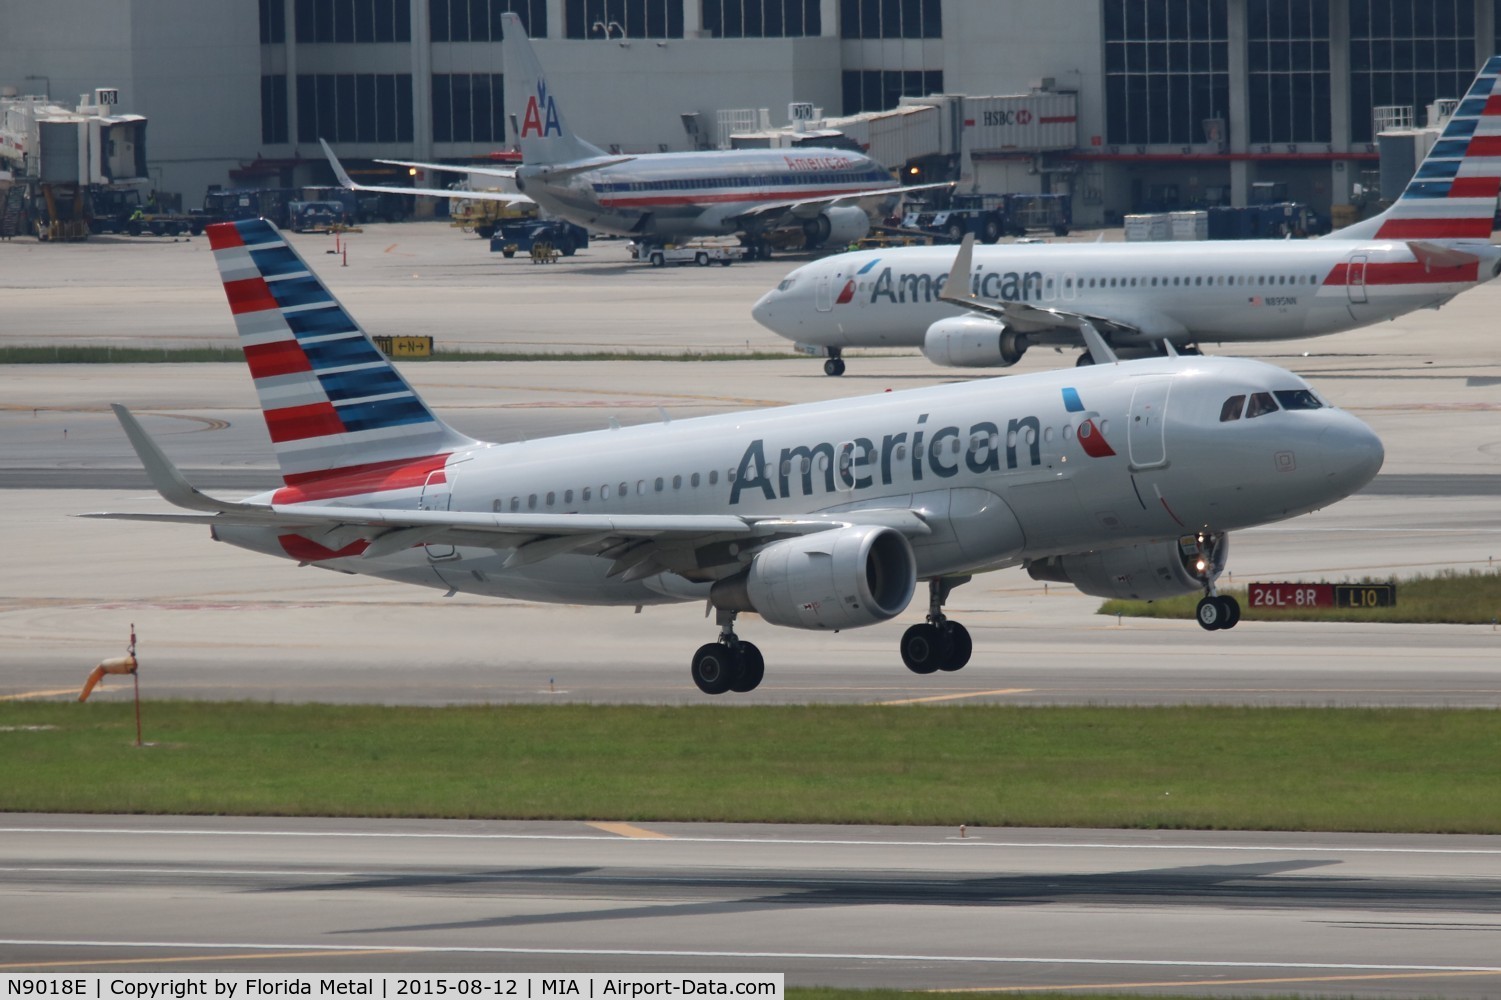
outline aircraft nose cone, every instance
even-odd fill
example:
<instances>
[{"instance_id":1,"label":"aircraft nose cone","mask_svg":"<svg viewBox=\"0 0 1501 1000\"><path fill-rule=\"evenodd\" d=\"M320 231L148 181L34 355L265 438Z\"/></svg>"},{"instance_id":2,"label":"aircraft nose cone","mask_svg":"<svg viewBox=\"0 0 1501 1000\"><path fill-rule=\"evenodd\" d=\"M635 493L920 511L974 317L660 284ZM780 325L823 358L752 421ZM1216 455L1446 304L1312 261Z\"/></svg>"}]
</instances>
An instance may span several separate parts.
<instances>
[{"instance_id":1,"label":"aircraft nose cone","mask_svg":"<svg viewBox=\"0 0 1501 1000\"><path fill-rule=\"evenodd\" d=\"M764 294L752 308L752 317L763 326L782 336L787 335L778 323L778 317L784 314L782 310L778 310L776 302L780 293L775 289Z\"/></svg>"},{"instance_id":2,"label":"aircraft nose cone","mask_svg":"<svg viewBox=\"0 0 1501 1000\"><path fill-rule=\"evenodd\" d=\"M1384 447L1378 436L1364 423L1352 417L1326 429L1319 437L1318 450L1324 469L1332 485L1340 489L1343 495L1353 494L1369 483L1380 469L1384 461Z\"/></svg>"}]
</instances>

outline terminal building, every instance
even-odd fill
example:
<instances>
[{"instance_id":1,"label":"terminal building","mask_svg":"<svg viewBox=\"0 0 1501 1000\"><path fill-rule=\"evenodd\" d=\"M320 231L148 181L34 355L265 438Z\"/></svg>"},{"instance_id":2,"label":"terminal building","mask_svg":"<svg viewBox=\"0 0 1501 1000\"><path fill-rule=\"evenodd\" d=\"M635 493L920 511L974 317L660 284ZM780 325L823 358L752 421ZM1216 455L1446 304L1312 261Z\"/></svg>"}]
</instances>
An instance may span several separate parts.
<instances>
[{"instance_id":1,"label":"terminal building","mask_svg":"<svg viewBox=\"0 0 1501 1000\"><path fill-rule=\"evenodd\" d=\"M118 93L118 111L147 118L150 184L196 206L211 187L298 186L332 182L316 140L323 136L369 182L403 182L374 158L483 162L513 144L509 116L523 98L507 93L499 42L500 14L515 11L526 25L569 125L598 146L627 153L745 144L857 141L907 178L960 180L960 191L1071 193L1076 224L1112 223L1129 213L1248 203L1265 187L1324 212L1358 199L1377 182L1378 132L1388 124L1421 123L1430 104L1463 95L1477 67L1497 49L1500 0L750 0L266 0L205 4L199 0L8 0L0 33L0 89L70 104L104 86Z\"/></svg>"}]
</instances>

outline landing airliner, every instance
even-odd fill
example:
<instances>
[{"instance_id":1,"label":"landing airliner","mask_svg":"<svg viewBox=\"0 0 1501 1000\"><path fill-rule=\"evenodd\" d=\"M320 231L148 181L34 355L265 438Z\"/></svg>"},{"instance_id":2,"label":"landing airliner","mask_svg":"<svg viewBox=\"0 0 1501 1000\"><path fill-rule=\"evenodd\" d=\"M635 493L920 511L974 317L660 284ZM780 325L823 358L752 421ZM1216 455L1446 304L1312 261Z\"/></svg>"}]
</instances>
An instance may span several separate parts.
<instances>
[{"instance_id":1,"label":"landing airliner","mask_svg":"<svg viewBox=\"0 0 1501 1000\"><path fill-rule=\"evenodd\" d=\"M1316 240L1003 245L977 248L967 280L947 281L958 251L951 247L904 248L843 254L798 267L757 303L752 312L763 325L825 360L826 374L842 375L846 347L916 346L936 364L966 367L1010 366L1032 345L1081 346L1081 324L1087 321L1123 352L1161 351L1161 346L1300 338L1345 331L1441 304L1501 273L1501 249L1489 242L1501 179L1501 59L1500 55L1489 59L1404 192L1385 213Z\"/></svg>"},{"instance_id":2,"label":"landing airliner","mask_svg":"<svg viewBox=\"0 0 1501 1000\"><path fill-rule=\"evenodd\" d=\"M691 677L706 694L752 690L764 677L762 654L733 630L737 615L751 611L774 626L835 631L883 622L905 612L919 582L927 582L926 617L901 637L901 659L916 673L961 669L973 653L969 633L942 610L950 591L977 573L1023 564L1035 579L1069 582L1091 595L1150 599L1202 590L1197 619L1206 630L1232 627L1240 609L1215 589L1229 550L1225 532L1288 518L1335 502L1365 486L1383 462L1382 443L1362 421L1327 404L1304 380L1279 368L1250 360L1171 356L502 444L472 440L439 419L270 222L251 220L213 225L207 232L281 470L282 485L239 502L212 498L192 487L124 406L113 408L156 488L166 500L193 513L107 513L88 516L204 524L216 540L305 564L446 590L525 600L626 606L705 601L716 610L719 636L692 655ZM1096 331L1085 329L1102 361L1114 360Z\"/></svg>"},{"instance_id":3,"label":"landing airliner","mask_svg":"<svg viewBox=\"0 0 1501 1000\"><path fill-rule=\"evenodd\" d=\"M895 185L889 171L864 154L843 149L801 147L784 150L763 149L612 155L578 137L568 127L517 14L503 14L503 56L508 91L526 95L517 135L524 165L514 169L389 160L378 161L403 166L506 178L547 212L587 228L658 244L692 237L740 234L761 258L769 255L768 235L776 230L801 229L807 246L844 245L869 233L870 220L861 203L949 184ZM391 190L467 199L511 201L517 197L506 193L372 187L354 184L325 143L324 149L342 186L354 190Z\"/></svg>"}]
</instances>

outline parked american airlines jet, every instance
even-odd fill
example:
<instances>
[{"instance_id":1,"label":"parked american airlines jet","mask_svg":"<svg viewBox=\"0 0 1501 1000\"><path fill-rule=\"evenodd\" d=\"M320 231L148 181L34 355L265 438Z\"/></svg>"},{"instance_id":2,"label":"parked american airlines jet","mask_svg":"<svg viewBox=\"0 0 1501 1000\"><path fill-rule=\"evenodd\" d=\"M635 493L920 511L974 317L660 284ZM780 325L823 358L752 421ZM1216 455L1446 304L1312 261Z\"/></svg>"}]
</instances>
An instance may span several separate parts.
<instances>
[{"instance_id":1,"label":"parked american airlines jet","mask_svg":"<svg viewBox=\"0 0 1501 1000\"><path fill-rule=\"evenodd\" d=\"M1002 245L976 248L968 282L946 282L957 253L953 247L909 248L843 254L801 266L759 301L752 312L764 326L823 358L827 375L842 375L846 347L916 346L936 364L970 367L1011 366L1033 345L1082 346L1081 323L1087 320L1115 347L1136 352L1160 350L1166 340L1178 345L1299 338L1346 331L1440 304L1501 273L1501 250L1489 242L1501 179L1501 61L1491 57L1399 199L1385 213L1317 240Z\"/></svg>"},{"instance_id":2,"label":"parked american airlines jet","mask_svg":"<svg viewBox=\"0 0 1501 1000\"><path fill-rule=\"evenodd\" d=\"M524 165L514 169L389 160L379 161L404 166L506 178L549 213L593 230L659 243L692 237L741 234L762 258L769 254L767 235L776 230L801 229L808 246L844 245L867 234L871 224L861 202L949 185L895 185L888 169L863 154L843 149L801 147L784 150L763 149L612 155L587 142L570 131L517 14L505 13L502 48L508 92L526 95L517 135ZM414 193L483 200L516 200L511 194L426 189ZM324 143L324 149L342 185L353 190L406 190L355 185Z\"/></svg>"},{"instance_id":3,"label":"parked american airlines jet","mask_svg":"<svg viewBox=\"0 0 1501 1000\"><path fill-rule=\"evenodd\" d=\"M772 625L835 631L887 621L905 611L920 580L927 583L926 620L905 631L900 656L915 673L960 669L972 655L971 637L942 611L949 592L979 572L1024 564L1036 579L1070 582L1088 594L1149 599L1203 590L1197 617L1206 630L1232 627L1240 609L1214 587L1228 553L1225 532L1294 516L1337 501L1366 485L1382 464L1382 445L1361 420L1327 405L1301 378L1264 363L1239 359L1166 357L503 444L472 440L439 420L271 223L254 220L213 225L207 231L280 467L283 485L239 502L211 498L190 486L128 410L114 408L160 495L191 513L89 515L205 524L216 540L305 564L432 587L514 599L627 606L706 600L716 610L720 635L693 654L690 675L703 692L751 691L764 676L762 654L733 631L738 613L753 612ZM1104 361L1110 353L1096 332L1085 330Z\"/></svg>"}]
</instances>

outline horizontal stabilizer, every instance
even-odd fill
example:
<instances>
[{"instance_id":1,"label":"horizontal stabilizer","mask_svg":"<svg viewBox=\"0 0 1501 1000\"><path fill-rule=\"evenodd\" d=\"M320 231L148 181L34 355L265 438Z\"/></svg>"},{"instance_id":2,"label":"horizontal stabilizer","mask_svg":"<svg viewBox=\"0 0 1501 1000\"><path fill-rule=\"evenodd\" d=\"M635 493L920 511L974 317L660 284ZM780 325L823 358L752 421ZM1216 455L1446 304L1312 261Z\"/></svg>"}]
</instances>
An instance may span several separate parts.
<instances>
[{"instance_id":1,"label":"horizontal stabilizer","mask_svg":"<svg viewBox=\"0 0 1501 1000\"><path fill-rule=\"evenodd\" d=\"M1408 241L1407 245L1417 260L1423 264L1430 271L1437 269L1461 267L1477 263L1480 259L1477 255L1458 248L1422 241Z\"/></svg>"}]
</instances>

